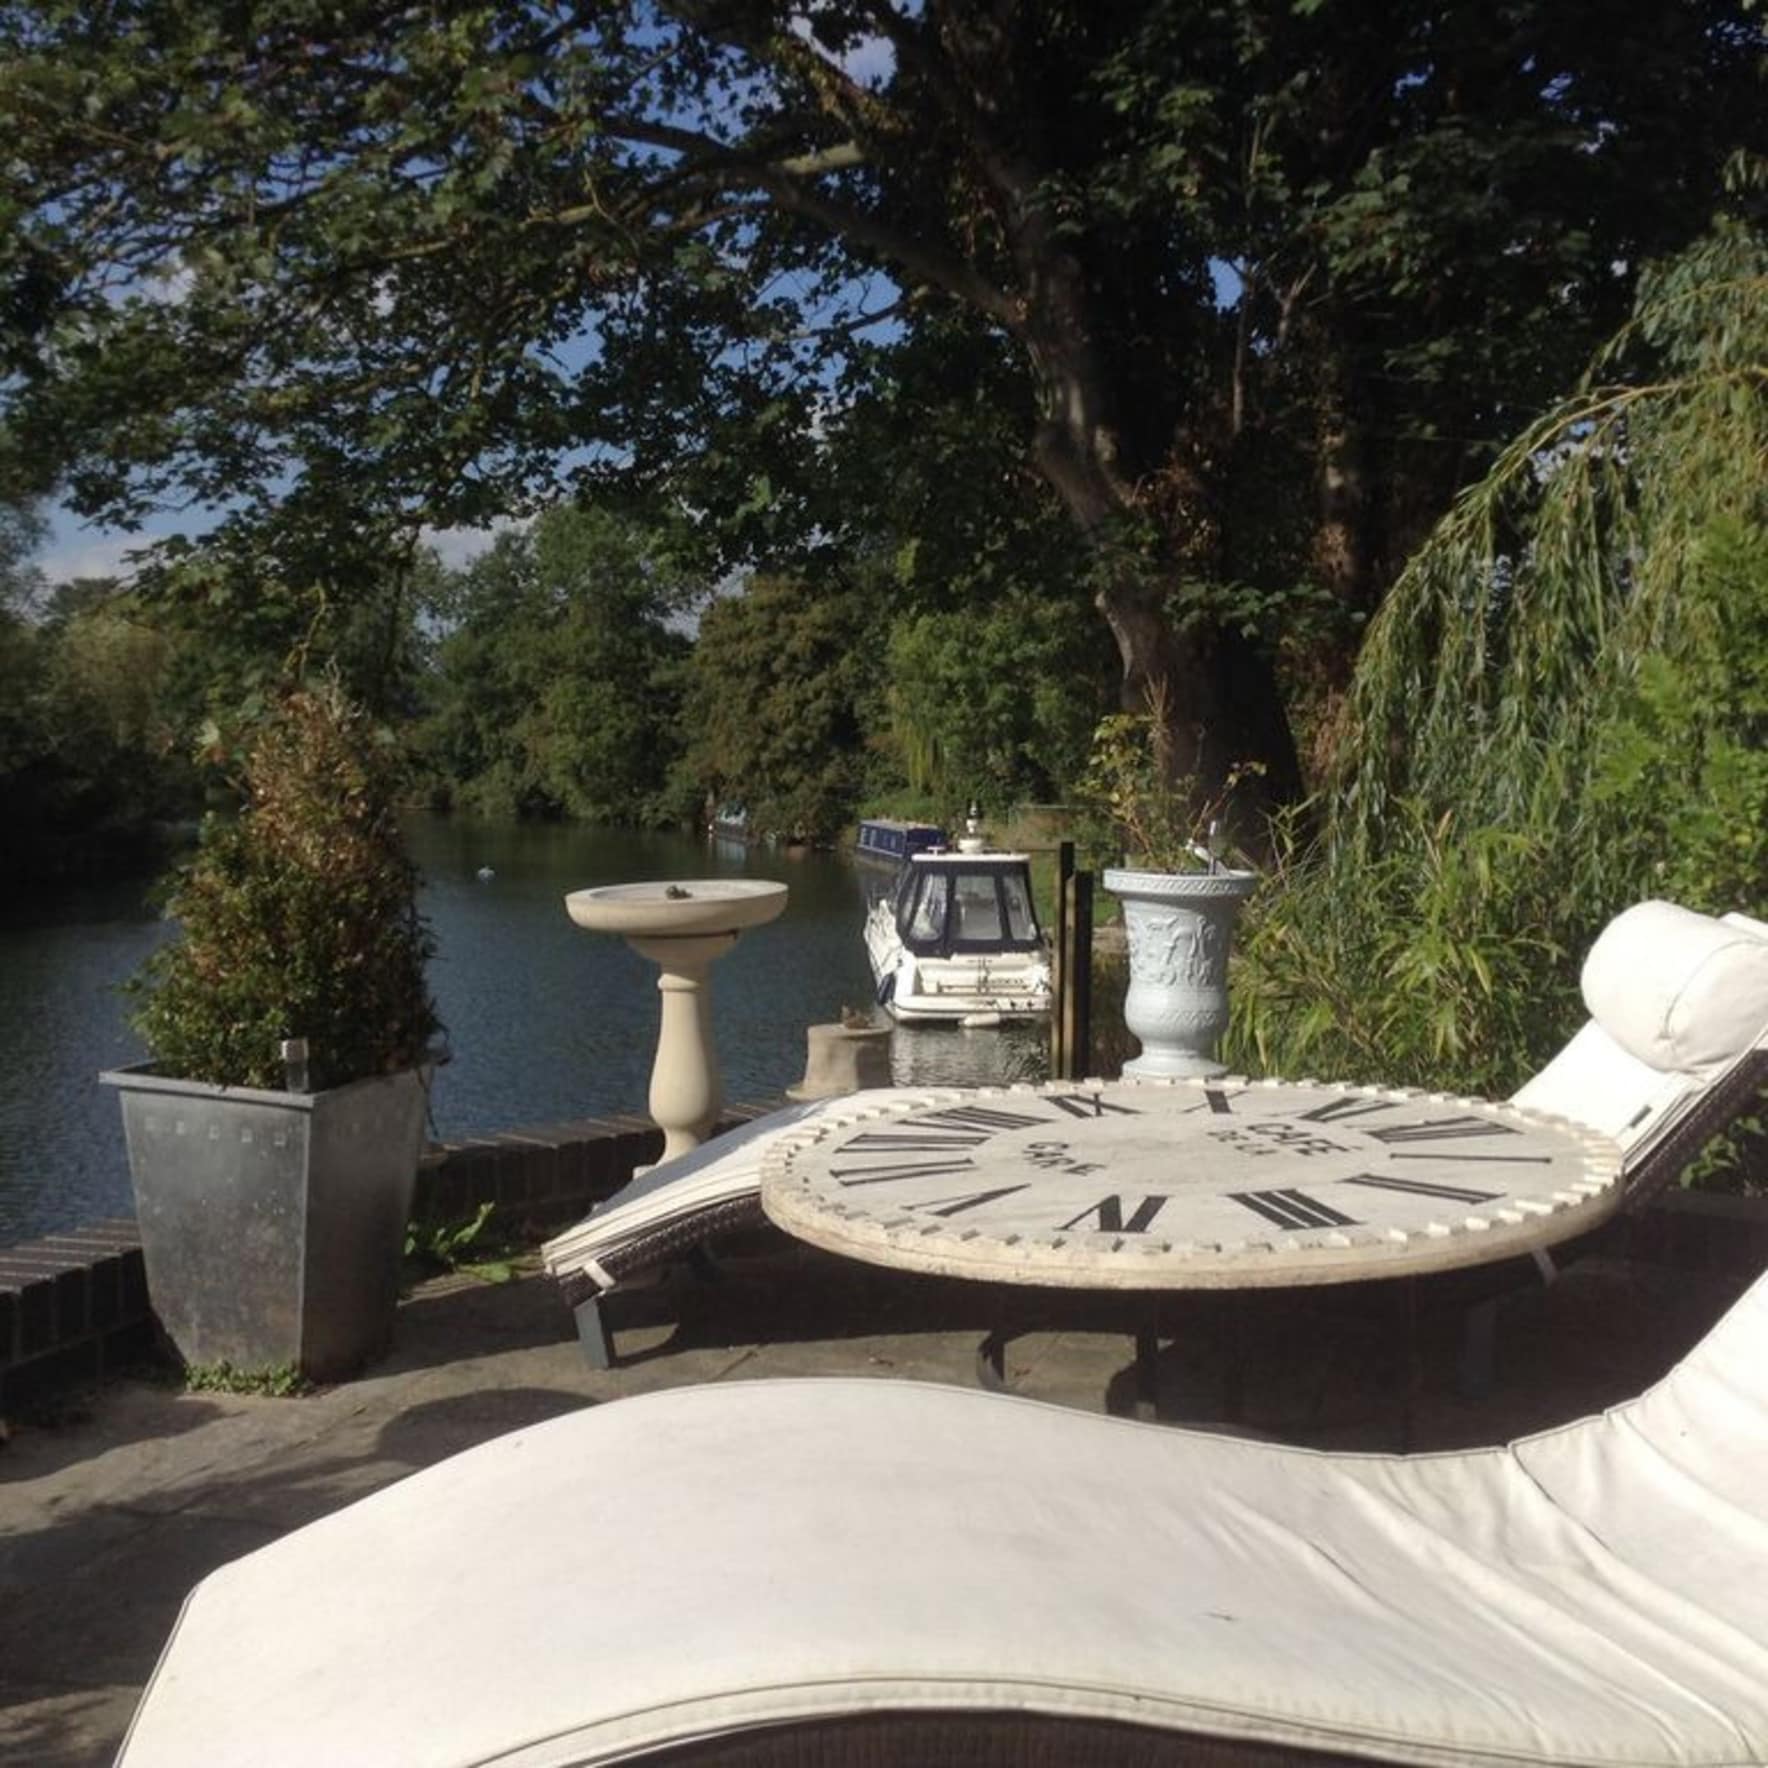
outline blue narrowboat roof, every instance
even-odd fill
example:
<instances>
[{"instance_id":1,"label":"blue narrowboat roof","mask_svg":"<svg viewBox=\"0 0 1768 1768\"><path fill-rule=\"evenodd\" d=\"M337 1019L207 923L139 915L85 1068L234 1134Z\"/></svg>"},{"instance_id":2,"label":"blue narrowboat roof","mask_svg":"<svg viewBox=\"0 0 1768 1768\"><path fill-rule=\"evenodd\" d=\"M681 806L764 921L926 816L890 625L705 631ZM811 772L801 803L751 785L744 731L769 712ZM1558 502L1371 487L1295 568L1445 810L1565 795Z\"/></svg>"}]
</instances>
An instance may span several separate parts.
<instances>
[{"instance_id":1,"label":"blue narrowboat roof","mask_svg":"<svg viewBox=\"0 0 1768 1768\"><path fill-rule=\"evenodd\" d=\"M935 824L877 818L862 820L858 827L857 852L894 859L905 859L914 853L948 844L946 832Z\"/></svg>"}]
</instances>

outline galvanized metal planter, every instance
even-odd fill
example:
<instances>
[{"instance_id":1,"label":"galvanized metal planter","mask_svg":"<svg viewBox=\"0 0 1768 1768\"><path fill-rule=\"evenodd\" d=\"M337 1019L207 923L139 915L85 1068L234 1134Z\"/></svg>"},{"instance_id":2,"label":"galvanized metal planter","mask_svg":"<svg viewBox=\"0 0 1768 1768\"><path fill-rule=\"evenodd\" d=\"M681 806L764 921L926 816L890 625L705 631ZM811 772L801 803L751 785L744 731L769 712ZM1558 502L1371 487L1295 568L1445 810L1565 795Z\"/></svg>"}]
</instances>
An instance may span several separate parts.
<instances>
[{"instance_id":1,"label":"galvanized metal planter","mask_svg":"<svg viewBox=\"0 0 1768 1768\"><path fill-rule=\"evenodd\" d=\"M1241 904L1257 885L1256 873L1226 869L1210 873L1167 873L1120 867L1103 872L1103 885L1122 901L1129 956L1130 982L1124 1005L1125 1025L1142 1043L1142 1053L1122 1068L1131 1077L1209 1077L1226 1071L1213 1054L1229 1019L1227 968L1234 925Z\"/></svg>"},{"instance_id":2,"label":"galvanized metal planter","mask_svg":"<svg viewBox=\"0 0 1768 1768\"><path fill-rule=\"evenodd\" d=\"M413 1071L310 1094L227 1088L160 1075L146 1065L101 1074L121 1099L151 1305L179 1353L192 1364L227 1362L242 1371L294 1366L313 1380L348 1375L387 1348L397 1299L403 1242L424 1135L428 1071Z\"/></svg>"}]
</instances>

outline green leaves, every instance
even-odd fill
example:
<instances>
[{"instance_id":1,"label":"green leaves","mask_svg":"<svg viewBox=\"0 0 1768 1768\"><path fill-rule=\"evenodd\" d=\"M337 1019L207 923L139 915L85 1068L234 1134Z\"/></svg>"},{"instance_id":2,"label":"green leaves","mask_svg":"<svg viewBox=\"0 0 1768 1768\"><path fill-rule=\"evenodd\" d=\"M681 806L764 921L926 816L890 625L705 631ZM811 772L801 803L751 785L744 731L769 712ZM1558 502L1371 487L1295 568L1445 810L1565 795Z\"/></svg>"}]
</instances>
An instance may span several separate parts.
<instances>
[{"instance_id":1,"label":"green leaves","mask_svg":"<svg viewBox=\"0 0 1768 1768\"><path fill-rule=\"evenodd\" d=\"M179 924L179 937L156 952L129 989L138 1004L132 1020L163 1071L215 1084L282 1088L281 1041L307 1039L315 1091L419 1066L439 1029L423 972L433 946L416 907L416 877L398 834L398 768L367 718L332 685L288 693L254 734L244 768L249 800L237 819L210 815L196 856L173 875L166 908Z\"/></svg>"}]
</instances>

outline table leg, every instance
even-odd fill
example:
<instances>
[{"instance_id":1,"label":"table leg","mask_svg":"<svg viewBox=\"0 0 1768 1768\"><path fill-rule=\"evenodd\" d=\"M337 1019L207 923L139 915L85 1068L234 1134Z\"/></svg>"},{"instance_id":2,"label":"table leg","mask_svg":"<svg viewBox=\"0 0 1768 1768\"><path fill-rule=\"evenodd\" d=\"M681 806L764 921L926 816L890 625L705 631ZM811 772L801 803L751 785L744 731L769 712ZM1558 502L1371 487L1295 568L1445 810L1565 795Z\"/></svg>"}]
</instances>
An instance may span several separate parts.
<instances>
[{"instance_id":1,"label":"table leg","mask_svg":"<svg viewBox=\"0 0 1768 1768\"><path fill-rule=\"evenodd\" d=\"M1158 1302L1150 1297L1140 1307L1135 1335L1135 1416L1145 1423L1159 1419L1158 1384L1158 1360L1160 1341Z\"/></svg>"},{"instance_id":2,"label":"table leg","mask_svg":"<svg viewBox=\"0 0 1768 1768\"><path fill-rule=\"evenodd\" d=\"M1244 1421L1245 1401L1245 1347L1247 1332L1248 1302L1244 1292L1230 1289L1222 1298L1227 1317L1227 1341L1222 1360L1222 1418L1225 1423L1238 1426Z\"/></svg>"},{"instance_id":3,"label":"table leg","mask_svg":"<svg viewBox=\"0 0 1768 1768\"><path fill-rule=\"evenodd\" d=\"M979 1344L976 1353L976 1375L979 1386L988 1391L1000 1393L1008 1390L1005 1369L1005 1353L1007 1341L1012 1334L1006 1329L997 1327L991 1330Z\"/></svg>"},{"instance_id":4,"label":"table leg","mask_svg":"<svg viewBox=\"0 0 1768 1768\"><path fill-rule=\"evenodd\" d=\"M1399 1432L1399 1453L1410 1454L1413 1438L1416 1403L1421 1388L1422 1366L1417 1337L1417 1278L1409 1276L1400 1281L1401 1328L1399 1337L1402 1357Z\"/></svg>"}]
</instances>

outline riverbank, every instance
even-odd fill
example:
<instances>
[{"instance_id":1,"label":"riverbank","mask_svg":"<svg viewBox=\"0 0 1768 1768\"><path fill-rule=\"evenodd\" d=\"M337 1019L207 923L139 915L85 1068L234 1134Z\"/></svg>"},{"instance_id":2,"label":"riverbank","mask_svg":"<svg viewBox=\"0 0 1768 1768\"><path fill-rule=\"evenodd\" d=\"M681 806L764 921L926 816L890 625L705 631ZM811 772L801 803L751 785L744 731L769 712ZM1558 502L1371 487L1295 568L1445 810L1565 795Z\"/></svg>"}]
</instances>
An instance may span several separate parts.
<instances>
[{"instance_id":1,"label":"riverbank","mask_svg":"<svg viewBox=\"0 0 1768 1768\"><path fill-rule=\"evenodd\" d=\"M584 932L567 919L562 900L571 889L654 878L767 877L788 883L790 898L781 920L749 935L717 966L712 1015L728 1099L775 1098L803 1074L806 1026L838 1020L843 1006L869 1006L874 988L861 937L865 898L854 868L831 855L784 855L632 831L415 818L409 842L424 878L421 904L438 941L429 974L452 1050L432 1093L433 1135L444 1140L620 1112L646 1097L658 1019L657 971L618 938ZM127 1213L132 1207L119 1111L96 1074L143 1059L119 989L170 930L147 899L148 880L136 877L42 899L31 916L0 923L0 1247ZM995 1033L956 1036L938 1029L892 1038L902 1085L991 1084L1038 1077L1039 1047Z\"/></svg>"}]
</instances>

